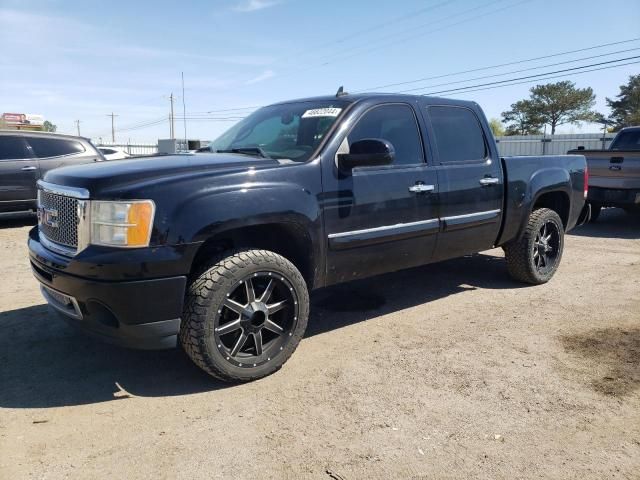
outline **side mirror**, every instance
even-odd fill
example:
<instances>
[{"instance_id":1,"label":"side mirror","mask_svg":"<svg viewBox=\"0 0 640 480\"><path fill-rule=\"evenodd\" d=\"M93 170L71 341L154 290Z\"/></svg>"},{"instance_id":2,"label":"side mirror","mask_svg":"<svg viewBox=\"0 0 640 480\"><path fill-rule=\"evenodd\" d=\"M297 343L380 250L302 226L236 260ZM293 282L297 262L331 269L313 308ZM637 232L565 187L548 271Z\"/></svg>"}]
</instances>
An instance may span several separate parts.
<instances>
[{"instance_id":1,"label":"side mirror","mask_svg":"<svg viewBox=\"0 0 640 480\"><path fill-rule=\"evenodd\" d=\"M394 162L395 156L395 149L391 143L382 139L363 139L351 144L349 153L343 153L338 155L338 163L340 167L345 170L350 170L358 166L371 166L388 165Z\"/></svg>"}]
</instances>

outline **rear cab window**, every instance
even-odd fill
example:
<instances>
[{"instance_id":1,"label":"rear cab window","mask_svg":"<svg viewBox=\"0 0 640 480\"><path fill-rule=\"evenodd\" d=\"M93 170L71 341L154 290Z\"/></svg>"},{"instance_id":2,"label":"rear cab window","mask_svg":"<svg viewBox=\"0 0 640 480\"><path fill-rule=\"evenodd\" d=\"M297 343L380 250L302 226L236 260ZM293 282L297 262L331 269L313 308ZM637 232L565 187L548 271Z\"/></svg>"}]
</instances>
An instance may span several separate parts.
<instances>
[{"instance_id":1,"label":"rear cab window","mask_svg":"<svg viewBox=\"0 0 640 480\"><path fill-rule=\"evenodd\" d=\"M610 148L612 150L621 150L640 151L640 130L635 130L627 131L619 133L612 144Z\"/></svg>"},{"instance_id":2,"label":"rear cab window","mask_svg":"<svg viewBox=\"0 0 640 480\"><path fill-rule=\"evenodd\" d=\"M85 149L81 142L74 140L62 138L33 137L28 139L28 142L35 155L39 158L44 158L64 156L86 152Z\"/></svg>"},{"instance_id":3,"label":"rear cab window","mask_svg":"<svg viewBox=\"0 0 640 480\"><path fill-rule=\"evenodd\" d=\"M475 113L468 108L455 106L429 106L428 111L434 134L435 143L441 164L461 162L484 162L487 155L487 144L483 130Z\"/></svg>"}]
</instances>

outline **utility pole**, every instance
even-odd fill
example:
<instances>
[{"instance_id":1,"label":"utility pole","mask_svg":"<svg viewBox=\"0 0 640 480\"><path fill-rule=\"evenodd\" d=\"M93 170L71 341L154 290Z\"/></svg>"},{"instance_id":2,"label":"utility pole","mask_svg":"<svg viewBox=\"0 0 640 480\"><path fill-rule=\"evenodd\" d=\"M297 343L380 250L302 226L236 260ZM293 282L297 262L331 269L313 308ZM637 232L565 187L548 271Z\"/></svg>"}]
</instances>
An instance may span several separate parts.
<instances>
[{"instance_id":1,"label":"utility pole","mask_svg":"<svg viewBox=\"0 0 640 480\"><path fill-rule=\"evenodd\" d=\"M187 131L186 110L185 97L184 78L184 74L185 73L181 72L182 86L182 93L183 115L184 136L185 142L185 147L187 150L189 149L187 137Z\"/></svg>"},{"instance_id":2,"label":"utility pole","mask_svg":"<svg viewBox=\"0 0 640 480\"><path fill-rule=\"evenodd\" d=\"M171 139L175 139L175 135L174 116L174 97L172 92L169 97L170 101L171 108L170 113L170 137Z\"/></svg>"},{"instance_id":3,"label":"utility pole","mask_svg":"<svg viewBox=\"0 0 640 480\"><path fill-rule=\"evenodd\" d=\"M80 120L75 120L74 123L76 124L77 130L77 135L80 136L81 136L80 127Z\"/></svg>"},{"instance_id":4,"label":"utility pole","mask_svg":"<svg viewBox=\"0 0 640 480\"><path fill-rule=\"evenodd\" d=\"M120 116L113 113L105 115L111 117L111 121L112 139L112 143L115 143L115 131L114 118L118 116Z\"/></svg>"}]
</instances>

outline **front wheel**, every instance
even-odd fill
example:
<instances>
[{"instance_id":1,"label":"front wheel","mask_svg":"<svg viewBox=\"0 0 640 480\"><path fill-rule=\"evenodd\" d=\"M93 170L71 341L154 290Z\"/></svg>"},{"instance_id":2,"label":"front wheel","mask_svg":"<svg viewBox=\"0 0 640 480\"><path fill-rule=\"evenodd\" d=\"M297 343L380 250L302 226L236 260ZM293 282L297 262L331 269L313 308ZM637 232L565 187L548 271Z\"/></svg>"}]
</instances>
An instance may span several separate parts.
<instances>
[{"instance_id":1,"label":"front wheel","mask_svg":"<svg viewBox=\"0 0 640 480\"><path fill-rule=\"evenodd\" d=\"M548 282L556 272L562 256L564 243L564 230L562 222L558 214L554 211L547 208L540 208L531 213L529 220L521 239L507 244L503 247L509 273L514 279L531 284L542 284Z\"/></svg>"},{"instance_id":2,"label":"front wheel","mask_svg":"<svg viewBox=\"0 0 640 480\"><path fill-rule=\"evenodd\" d=\"M243 250L214 259L192 278L187 290L180 334L180 342L189 357L201 368L211 375L225 381L251 381L268 375L279 369L293 353L306 331L309 309L309 297L305 281L298 269L287 259L270 251L260 250Z\"/></svg>"}]
</instances>

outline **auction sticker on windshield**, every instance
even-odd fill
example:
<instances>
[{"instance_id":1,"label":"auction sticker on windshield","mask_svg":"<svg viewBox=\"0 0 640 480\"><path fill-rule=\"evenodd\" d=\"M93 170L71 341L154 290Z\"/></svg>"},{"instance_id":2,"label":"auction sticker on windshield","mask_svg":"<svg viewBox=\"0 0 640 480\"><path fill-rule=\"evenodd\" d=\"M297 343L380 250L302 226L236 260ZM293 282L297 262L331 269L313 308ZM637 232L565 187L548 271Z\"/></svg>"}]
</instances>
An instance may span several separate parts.
<instances>
[{"instance_id":1,"label":"auction sticker on windshield","mask_svg":"<svg viewBox=\"0 0 640 480\"><path fill-rule=\"evenodd\" d=\"M338 108L326 107L328 108L324 108L312 109L305 111L301 118L327 117L337 117L342 109Z\"/></svg>"}]
</instances>

